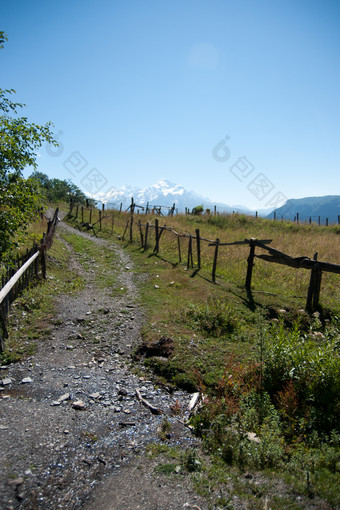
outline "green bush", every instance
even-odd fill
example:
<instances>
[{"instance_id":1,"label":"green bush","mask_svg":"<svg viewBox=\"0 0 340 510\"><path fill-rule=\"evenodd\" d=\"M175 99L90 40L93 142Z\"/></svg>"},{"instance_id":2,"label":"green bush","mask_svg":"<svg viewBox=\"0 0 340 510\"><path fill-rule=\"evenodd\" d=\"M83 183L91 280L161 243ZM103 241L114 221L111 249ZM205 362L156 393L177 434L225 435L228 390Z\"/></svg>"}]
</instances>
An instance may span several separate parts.
<instances>
[{"instance_id":1,"label":"green bush","mask_svg":"<svg viewBox=\"0 0 340 510\"><path fill-rule=\"evenodd\" d=\"M328 433L339 426L340 420L340 359L339 354L340 338L339 334L327 334L314 338L309 334L301 334L297 323L290 332L285 330L283 323L272 328L265 340L263 354L263 380L264 388L276 402L284 415L292 417L292 410L296 415L296 419L303 419L306 430L315 430Z\"/></svg>"}]
</instances>

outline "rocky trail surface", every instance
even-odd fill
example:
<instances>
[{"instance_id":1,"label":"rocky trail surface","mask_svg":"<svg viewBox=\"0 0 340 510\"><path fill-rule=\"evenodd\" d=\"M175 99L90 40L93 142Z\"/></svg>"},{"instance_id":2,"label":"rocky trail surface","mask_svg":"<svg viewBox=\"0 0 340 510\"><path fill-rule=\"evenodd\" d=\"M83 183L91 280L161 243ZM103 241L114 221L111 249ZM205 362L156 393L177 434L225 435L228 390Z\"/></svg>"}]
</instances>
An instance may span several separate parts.
<instances>
[{"instance_id":1,"label":"rocky trail surface","mask_svg":"<svg viewBox=\"0 0 340 510\"><path fill-rule=\"evenodd\" d=\"M136 302L138 287L131 260L124 249L108 241L91 237L77 231L78 235L86 236L99 246L109 246L116 254L117 285L125 291L113 298L108 289L98 289L95 278L100 267L81 264L81 258L64 239L64 246L71 254L69 271L76 272L87 281L85 288L77 294L57 296L57 316L51 317L50 326L51 332L45 340L41 341L35 354L18 363L0 369L0 509L73 509L84 508L88 510L153 509L207 508L207 504L194 493L187 477L176 478L176 482L154 470L155 460L144 451L149 442L161 442L160 432L166 416L171 425L166 443L186 448L194 447L195 441L188 429L180 421L186 418L184 412L180 418L172 412L172 407L178 405L186 410L191 396L179 390L171 394L148 379L135 374L130 363L133 349L141 342L140 332L144 314ZM139 401L136 391L145 399L163 413L155 415ZM64 222L57 227L61 238L64 232L77 232Z\"/></svg>"}]
</instances>

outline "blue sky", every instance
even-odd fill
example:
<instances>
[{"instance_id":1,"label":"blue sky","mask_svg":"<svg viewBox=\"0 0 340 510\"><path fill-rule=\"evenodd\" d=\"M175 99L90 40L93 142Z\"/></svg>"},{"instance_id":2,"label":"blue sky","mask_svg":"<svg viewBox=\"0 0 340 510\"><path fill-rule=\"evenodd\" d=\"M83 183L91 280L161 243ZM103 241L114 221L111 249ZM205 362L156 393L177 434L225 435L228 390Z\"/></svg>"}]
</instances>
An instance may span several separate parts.
<instances>
[{"instance_id":1,"label":"blue sky","mask_svg":"<svg viewBox=\"0 0 340 510\"><path fill-rule=\"evenodd\" d=\"M101 192L127 184L143 187L151 185L163 177L214 200L232 205L241 204L254 209L269 207L275 200L339 193L340 129L340 2L327 0L209 0L137 1L77 0L52 2L15 0L1 4L1 29L6 32L9 40L0 54L1 88L15 88L17 100L26 103L25 115L37 123L54 122L54 131L62 145L57 153L42 146L38 160L39 169L51 177L70 178L82 189Z\"/></svg>"}]
</instances>

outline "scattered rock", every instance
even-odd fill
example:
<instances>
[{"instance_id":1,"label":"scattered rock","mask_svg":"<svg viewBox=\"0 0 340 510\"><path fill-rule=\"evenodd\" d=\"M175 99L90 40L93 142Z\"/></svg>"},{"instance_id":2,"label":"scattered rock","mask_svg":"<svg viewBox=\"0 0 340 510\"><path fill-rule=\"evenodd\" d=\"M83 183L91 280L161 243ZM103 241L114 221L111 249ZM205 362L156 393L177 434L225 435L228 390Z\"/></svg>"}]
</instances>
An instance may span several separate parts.
<instances>
[{"instance_id":1,"label":"scattered rock","mask_svg":"<svg viewBox=\"0 0 340 510\"><path fill-rule=\"evenodd\" d=\"M59 397L58 397L57 401L61 403L61 402L66 401L70 399L70 394L68 393L66 393L64 394Z\"/></svg>"},{"instance_id":2,"label":"scattered rock","mask_svg":"<svg viewBox=\"0 0 340 510\"><path fill-rule=\"evenodd\" d=\"M26 377L22 379L21 383L24 384L28 384L33 383L33 381L31 377Z\"/></svg>"},{"instance_id":3,"label":"scattered rock","mask_svg":"<svg viewBox=\"0 0 340 510\"><path fill-rule=\"evenodd\" d=\"M8 485L15 486L19 486L23 484L24 480L22 477L17 477L19 478L12 479L8 481Z\"/></svg>"},{"instance_id":4,"label":"scattered rock","mask_svg":"<svg viewBox=\"0 0 340 510\"><path fill-rule=\"evenodd\" d=\"M82 400L78 400L73 402L72 407L77 410L84 410L86 408L85 404Z\"/></svg>"},{"instance_id":5,"label":"scattered rock","mask_svg":"<svg viewBox=\"0 0 340 510\"><path fill-rule=\"evenodd\" d=\"M10 385L12 383L12 379L8 378L3 378L5 379L2 379L1 383L3 386Z\"/></svg>"}]
</instances>

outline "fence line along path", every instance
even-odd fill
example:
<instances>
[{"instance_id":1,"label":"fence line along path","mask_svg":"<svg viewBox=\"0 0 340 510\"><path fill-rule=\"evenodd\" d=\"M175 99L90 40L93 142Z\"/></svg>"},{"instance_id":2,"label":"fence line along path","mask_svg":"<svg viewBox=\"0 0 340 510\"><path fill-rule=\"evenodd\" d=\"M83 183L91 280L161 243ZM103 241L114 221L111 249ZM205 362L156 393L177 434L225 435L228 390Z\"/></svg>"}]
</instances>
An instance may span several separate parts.
<instances>
[{"instance_id":1,"label":"fence line along path","mask_svg":"<svg viewBox=\"0 0 340 510\"><path fill-rule=\"evenodd\" d=\"M7 323L7 318L9 311L10 304L17 298L21 291L29 286L32 281L38 279L39 267L39 261L40 259L42 277L46 279L46 250L52 246L55 229L59 219L58 217L59 209L57 208L54 213L53 218L48 221L46 234L44 233L39 247L35 244L30 252L20 259L22 264L16 272L6 281L5 277L2 278L2 287L0 291L0 352L4 352L5 346L4 339L8 338Z\"/></svg>"}]
</instances>

